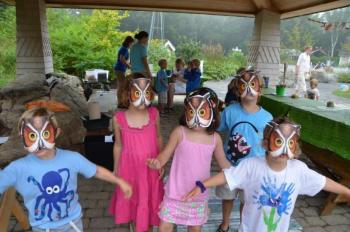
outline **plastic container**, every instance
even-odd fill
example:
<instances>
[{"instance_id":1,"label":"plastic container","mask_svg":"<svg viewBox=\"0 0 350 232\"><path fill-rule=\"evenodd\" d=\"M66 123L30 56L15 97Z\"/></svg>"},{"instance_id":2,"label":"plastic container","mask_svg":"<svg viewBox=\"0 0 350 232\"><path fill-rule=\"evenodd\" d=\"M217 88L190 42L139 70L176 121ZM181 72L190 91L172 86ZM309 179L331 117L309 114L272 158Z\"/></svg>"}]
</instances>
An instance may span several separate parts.
<instances>
[{"instance_id":1,"label":"plastic container","mask_svg":"<svg viewBox=\"0 0 350 232\"><path fill-rule=\"evenodd\" d=\"M276 88L276 95L279 96L285 96L285 91L286 87L284 86L277 85Z\"/></svg>"}]
</instances>

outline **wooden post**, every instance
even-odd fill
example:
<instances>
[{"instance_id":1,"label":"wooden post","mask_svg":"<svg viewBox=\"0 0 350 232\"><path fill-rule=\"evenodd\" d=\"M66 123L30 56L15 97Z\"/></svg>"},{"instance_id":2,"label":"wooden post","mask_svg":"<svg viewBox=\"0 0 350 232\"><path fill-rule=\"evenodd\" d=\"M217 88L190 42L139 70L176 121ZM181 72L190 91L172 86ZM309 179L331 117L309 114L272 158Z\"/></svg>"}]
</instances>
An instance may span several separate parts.
<instances>
[{"instance_id":1,"label":"wooden post","mask_svg":"<svg viewBox=\"0 0 350 232\"><path fill-rule=\"evenodd\" d=\"M12 212L14 215L20 223L22 227L25 230L29 230L30 226L28 219L23 209L19 203L16 198L16 190L13 188L9 188L3 195L0 201L0 232L6 232L8 231L8 227L11 215Z\"/></svg>"}]
</instances>

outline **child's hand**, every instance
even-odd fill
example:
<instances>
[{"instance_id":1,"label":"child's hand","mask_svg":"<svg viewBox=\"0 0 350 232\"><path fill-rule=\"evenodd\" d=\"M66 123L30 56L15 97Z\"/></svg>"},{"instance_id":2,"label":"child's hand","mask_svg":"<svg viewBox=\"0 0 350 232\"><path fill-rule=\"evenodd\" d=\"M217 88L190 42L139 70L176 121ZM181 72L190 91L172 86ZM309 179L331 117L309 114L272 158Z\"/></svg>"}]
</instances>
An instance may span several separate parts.
<instances>
[{"instance_id":1,"label":"child's hand","mask_svg":"<svg viewBox=\"0 0 350 232\"><path fill-rule=\"evenodd\" d=\"M190 199L195 197L201 193L201 189L199 187L195 187L194 189L182 198L182 200L186 201Z\"/></svg>"},{"instance_id":2,"label":"child's hand","mask_svg":"<svg viewBox=\"0 0 350 232\"><path fill-rule=\"evenodd\" d=\"M132 187L125 181L121 179L119 185L119 186L124 194L124 195L128 200L132 195Z\"/></svg>"},{"instance_id":3,"label":"child's hand","mask_svg":"<svg viewBox=\"0 0 350 232\"><path fill-rule=\"evenodd\" d=\"M163 167L159 169L159 179L162 179L164 175L165 171L165 168Z\"/></svg>"},{"instance_id":4,"label":"child's hand","mask_svg":"<svg viewBox=\"0 0 350 232\"><path fill-rule=\"evenodd\" d=\"M159 160L155 158L156 159L147 159L147 163L148 167L154 169L159 169L157 170L161 169L161 164Z\"/></svg>"}]
</instances>

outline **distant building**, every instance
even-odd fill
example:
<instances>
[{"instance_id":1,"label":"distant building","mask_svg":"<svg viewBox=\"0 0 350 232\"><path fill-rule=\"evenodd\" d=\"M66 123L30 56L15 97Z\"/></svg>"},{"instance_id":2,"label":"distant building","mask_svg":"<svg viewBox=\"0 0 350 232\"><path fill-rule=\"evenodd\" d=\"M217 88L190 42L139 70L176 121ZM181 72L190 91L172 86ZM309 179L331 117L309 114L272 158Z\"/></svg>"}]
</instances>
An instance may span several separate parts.
<instances>
[{"instance_id":1,"label":"distant building","mask_svg":"<svg viewBox=\"0 0 350 232\"><path fill-rule=\"evenodd\" d=\"M175 46L170 42L172 41L167 40L166 44L165 42L165 47L167 48L170 53L175 52L176 51Z\"/></svg>"},{"instance_id":2,"label":"distant building","mask_svg":"<svg viewBox=\"0 0 350 232\"><path fill-rule=\"evenodd\" d=\"M340 51L339 55L340 57L339 62L339 66L350 66L350 52L348 52L344 50Z\"/></svg>"}]
</instances>

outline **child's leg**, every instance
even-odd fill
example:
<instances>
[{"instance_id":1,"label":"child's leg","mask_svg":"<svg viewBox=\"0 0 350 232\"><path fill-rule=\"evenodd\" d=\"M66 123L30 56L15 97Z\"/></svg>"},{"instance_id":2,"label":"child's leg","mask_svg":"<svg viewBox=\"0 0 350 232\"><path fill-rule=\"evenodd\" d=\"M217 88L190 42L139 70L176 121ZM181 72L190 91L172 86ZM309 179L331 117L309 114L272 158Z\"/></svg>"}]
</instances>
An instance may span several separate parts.
<instances>
[{"instance_id":1,"label":"child's leg","mask_svg":"<svg viewBox=\"0 0 350 232\"><path fill-rule=\"evenodd\" d=\"M223 221L221 225L221 229L225 231L227 230L230 224L230 218L233 207L233 200L223 200L222 203L222 209Z\"/></svg>"},{"instance_id":2,"label":"child's leg","mask_svg":"<svg viewBox=\"0 0 350 232\"><path fill-rule=\"evenodd\" d=\"M172 232L173 230L174 225L171 223L163 221L161 221L159 228L159 230L157 231L162 232Z\"/></svg>"},{"instance_id":3,"label":"child's leg","mask_svg":"<svg viewBox=\"0 0 350 232\"><path fill-rule=\"evenodd\" d=\"M200 232L201 230L201 226L188 226L187 230L188 228L188 232Z\"/></svg>"},{"instance_id":4,"label":"child's leg","mask_svg":"<svg viewBox=\"0 0 350 232\"><path fill-rule=\"evenodd\" d=\"M153 232L153 226L149 226L148 231L149 232Z\"/></svg>"},{"instance_id":5,"label":"child's leg","mask_svg":"<svg viewBox=\"0 0 350 232\"><path fill-rule=\"evenodd\" d=\"M173 106L173 102L175 90L175 84L173 83L169 85L168 95L167 104L169 108L172 108Z\"/></svg>"}]
</instances>

